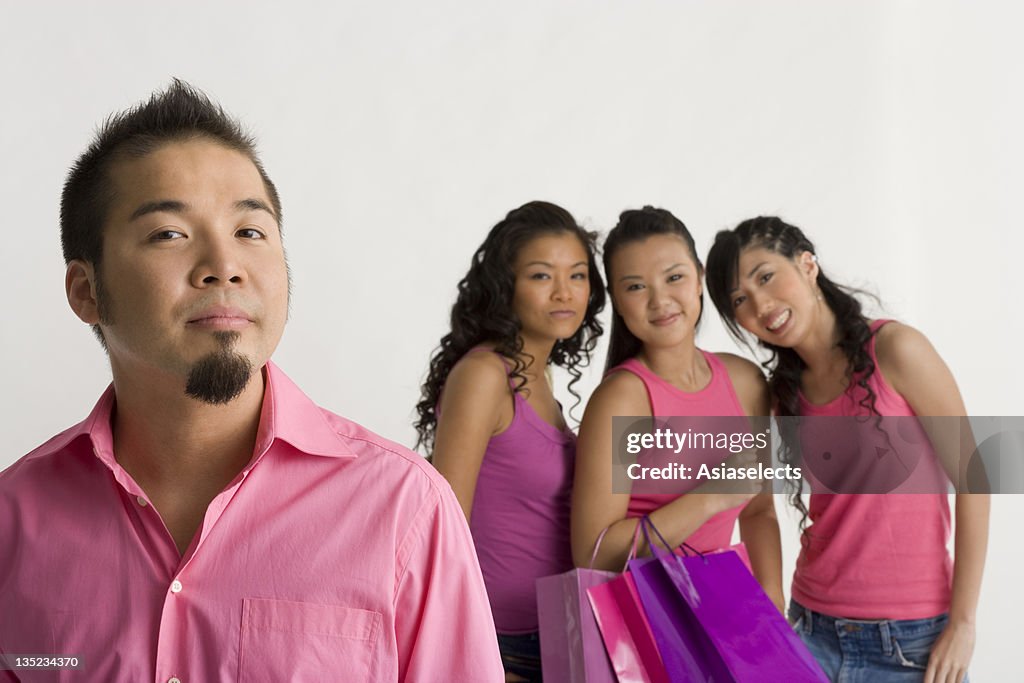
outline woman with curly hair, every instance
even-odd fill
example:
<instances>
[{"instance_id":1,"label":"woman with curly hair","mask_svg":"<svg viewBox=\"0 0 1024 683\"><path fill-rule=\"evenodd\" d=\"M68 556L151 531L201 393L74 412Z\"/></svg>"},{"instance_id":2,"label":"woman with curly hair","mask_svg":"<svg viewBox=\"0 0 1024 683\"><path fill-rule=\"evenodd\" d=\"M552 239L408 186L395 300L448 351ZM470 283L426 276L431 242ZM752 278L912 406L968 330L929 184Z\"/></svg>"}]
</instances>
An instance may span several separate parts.
<instances>
[{"instance_id":1,"label":"woman with curly hair","mask_svg":"<svg viewBox=\"0 0 1024 683\"><path fill-rule=\"evenodd\" d=\"M811 241L798 228L775 217L757 217L718 234L708 257L708 291L731 334L743 342L745 329L769 352L770 385L776 416L877 417L867 425L889 440L881 425L883 416L900 418L898 437L926 447L911 476L941 482L924 492L876 494L850 492L814 493L807 508L796 490L790 499L801 513L801 549L794 575L789 615L804 640L833 680L957 682L964 680L975 642L975 618L987 542L989 497L963 493L956 497L955 565L947 552L951 521L945 476L964 482L967 460L959 458L958 438L938 438L942 422L929 420L922 426L913 416L964 416L966 410L951 372L923 334L900 322L866 319L857 297L825 276ZM811 428L801 423L800 429L782 429L784 454L795 454ZM850 461L874 464L887 451L869 448L870 456Z\"/></svg>"},{"instance_id":2,"label":"woman with curly hair","mask_svg":"<svg viewBox=\"0 0 1024 683\"><path fill-rule=\"evenodd\" d=\"M669 482L668 488L637 480L630 491L613 491L612 465L615 454L611 423L616 416L667 418L695 418L703 431L710 425L746 431L757 416L768 415L767 386L758 366L733 354L705 352L696 345L696 335L703 308L703 268L687 227L668 210L647 206L642 209L624 211L605 241L602 258L614 309L605 377L588 403L580 431L572 515L572 551L578 567L588 563L599 535L605 533L594 563L604 569L620 569L630 551L639 520L647 514L669 543L677 547L684 542L701 552L729 548L737 520L754 575L777 607L783 611L780 538L771 492L762 492L761 480ZM732 455L726 463L734 467L754 465L754 453L744 452ZM709 450L706 457L714 457L721 451ZM640 553L650 552L641 542Z\"/></svg>"},{"instance_id":3,"label":"woman with curly hair","mask_svg":"<svg viewBox=\"0 0 1024 683\"><path fill-rule=\"evenodd\" d=\"M541 680L535 578L567 571L573 567L569 541L569 506L575 456L575 436L567 425L545 369L556 364L570 372L569 392L579 379L602 330L597 316L604 306L604 288L595 260L595 235L582 229L567 211L551 203L534 201L513 210L492 229L473 257L469 271L458 285L458 296L451 313L451 329L433 356L417 410L418 445L430 452L434 466L448 479L468 518L488 592L508 681Z\"/></svg>"}]
</instances>

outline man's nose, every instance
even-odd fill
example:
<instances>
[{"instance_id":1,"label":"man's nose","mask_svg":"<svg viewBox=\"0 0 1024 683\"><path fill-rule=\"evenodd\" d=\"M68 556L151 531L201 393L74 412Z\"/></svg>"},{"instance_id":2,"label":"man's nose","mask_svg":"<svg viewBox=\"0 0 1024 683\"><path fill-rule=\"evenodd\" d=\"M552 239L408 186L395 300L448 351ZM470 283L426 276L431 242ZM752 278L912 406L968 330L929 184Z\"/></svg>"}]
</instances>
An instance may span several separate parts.
<instances>
[{"instance_id":1,"label":"man's nose","mask_svg":"<svg viewBox=\"0 0 1024 683\"><path fill-rule=\"evenodd\" d=\"M206 287L219 284L242 284L246 279L246 273L236 247L231 241L215 237L204 240L200 248L200 254L192 274L192 284L196 287Z\"/></svg>"}]
</instances>

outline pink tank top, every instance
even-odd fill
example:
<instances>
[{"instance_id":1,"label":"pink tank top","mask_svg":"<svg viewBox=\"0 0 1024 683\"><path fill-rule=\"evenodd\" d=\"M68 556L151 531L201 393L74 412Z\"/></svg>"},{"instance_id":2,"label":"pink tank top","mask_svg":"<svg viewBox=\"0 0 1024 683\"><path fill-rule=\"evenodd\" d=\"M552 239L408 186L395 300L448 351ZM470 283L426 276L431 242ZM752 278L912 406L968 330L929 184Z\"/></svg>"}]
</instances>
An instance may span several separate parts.
<instances>
[{"instance_id":1,"label":"pink tank top","mask_svg":"<svg viewBox=\"0 0 1024 683\"><path fill-rule=\"evenodd\" d=\"M619 371L627 371L639 377L646 389L650 403L652 415L656 417L685 416L741 416L745 414L725 367L715 354L701 350L711 370L711 379L707 386L696 392L684 392L660 377L634 357L611 369L607 374ZM731 546L735 525L743 506L720 512L710 518L685 541L688 545L702 552L717 550ZM640 517L653 511L676 499L678 495L662 494L634 494L630 498L627 515L631 517Z\"/></svg>"},{"instance_id":2,"label":"pink tank top","mask_svg":"<svg viewBox=\"0 0 1024 683\"><path fill-rule=\"evenodd\" d=\"M535 582L538 577L562 573L573 568L570 540L570 496L574 470L576 436L568 429L560 430L542 419L519 392L514 392L514 417L507 429L489 440L478 476L471 513L470 524L497 631L504 634L532 633L538 630Z\"/></svg>"},{"instance_id":3,"label":"pink tank top","mask_svg":"<svg viewBox=\"0 0 1024 683\"><path fill-rule=\"evenodd\" d=\"M800 539L802 547L797 561L792 590L793 599L810 609L827 615L857 619L923 619L948 611L951 597L952 561L947 550L951 526L948 495L932 493L898 494L811 494L809 509L810 525ZM876 397L876 411L883 416L915 416L908 402L886 382L878 369L874 334L868 343L868 350L877 370L866 380ZM854 383L836 399L824 405L811 404L800 394L800 412L806 416L853 416L870 414L859 402L867 393ZM913 476L945 477L929 445ZM915 424L920 433L910 439L922 444L930 443L919 422L901 423L900 431ZM875 320L871 326L873 334L889 320Z\"/></svg>"}]
</instances>

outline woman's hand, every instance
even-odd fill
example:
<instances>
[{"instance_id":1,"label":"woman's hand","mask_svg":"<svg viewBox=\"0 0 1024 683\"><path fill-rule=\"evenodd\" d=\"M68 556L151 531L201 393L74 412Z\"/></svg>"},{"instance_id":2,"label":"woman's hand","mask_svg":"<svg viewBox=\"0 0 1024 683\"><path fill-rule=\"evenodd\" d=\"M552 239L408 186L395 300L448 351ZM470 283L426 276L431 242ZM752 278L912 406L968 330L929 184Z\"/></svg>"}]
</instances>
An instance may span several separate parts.
<instances>
[{"instance_id":1,"label":"woman's hand","mask_svg":"<svg viewBox=\"0 0 1024 683\"><path fill-rule=\"evenodd\" d=\"M974 651L976 635L974 624L966 621L950 621L935 643L930 654L923 683L960 683L966 675L968 666Z\"/></svg>"}]
</instances>

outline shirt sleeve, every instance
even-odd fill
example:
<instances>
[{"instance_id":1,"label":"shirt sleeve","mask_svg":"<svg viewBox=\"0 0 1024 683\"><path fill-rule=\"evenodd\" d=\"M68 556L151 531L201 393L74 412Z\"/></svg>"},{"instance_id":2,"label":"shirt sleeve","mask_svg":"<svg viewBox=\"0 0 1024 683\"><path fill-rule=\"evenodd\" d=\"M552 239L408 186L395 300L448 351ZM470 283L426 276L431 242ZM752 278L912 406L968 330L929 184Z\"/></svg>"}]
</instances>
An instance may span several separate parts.
<instances>
[{"instance_id":1,"label":"shirt sleeve","mask_svg":"<svg viewBox=\"0 0 1024 683\"><path fill-rule=\"evenodd\" d=\"M434 683L438 681L504 682L504 673L498 650L494 624L476 554L464 515L450 489L435 487L414 518L413 525L399 548L395 611L395 624L399 664L399 680L406 683Z\"/></svg>"}]
</instances>

